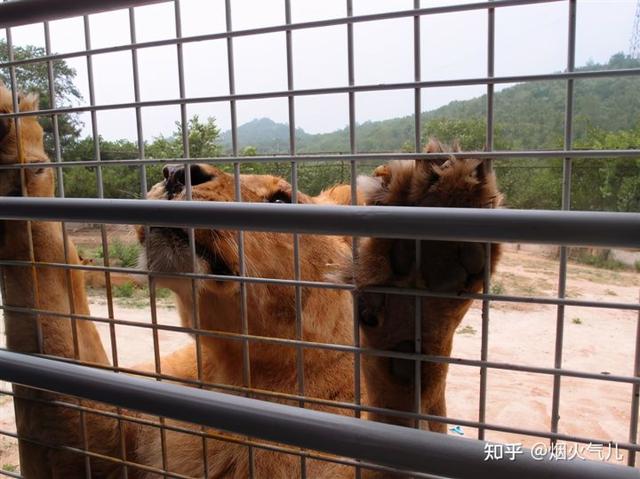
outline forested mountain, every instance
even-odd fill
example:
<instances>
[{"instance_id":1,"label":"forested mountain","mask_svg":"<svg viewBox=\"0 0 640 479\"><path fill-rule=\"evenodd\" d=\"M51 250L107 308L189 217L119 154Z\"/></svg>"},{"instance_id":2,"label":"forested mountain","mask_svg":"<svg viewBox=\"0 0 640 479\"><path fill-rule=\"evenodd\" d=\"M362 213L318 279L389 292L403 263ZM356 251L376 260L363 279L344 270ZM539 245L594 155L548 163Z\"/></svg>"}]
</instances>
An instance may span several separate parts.
<instances>
[{"instance_id":1,"label":"forested mountain","mask_svg":"<svg viewBox=\"0 0 640 479\"><path fill-rule=\"evenodd\" d=\"M564 111L566 100L566 80L532 82L505 88L495 94L494 119L496 127L496 145L516 149L547 149L561 147L563 142ZM574 98L574 139L578 141L585 140L591 128L613 131L633 128L640 120L640 78L636 76L621 76L608 78L576 80ZM379 151L400 151L413 140L413 116L381 121L369 121L358 125L356 134L358 151L364 152ZM238 127L239 147L254 146L257 152L267 154L287 151L289 140L288 126L263 117ZM429 127L435 126L430 120L440 119L457 120L477 119L483 122L486 115L486 95L474 99L452 102L435 110L423 113L424 135L430 136ZM334 132L323 134L309 134L299 128L296 132L298 153L347 152L349 148L349 133L346 127ZM589 64L577 70L592 70L634 68L640 67L640 61L621 54L613 56L607 64ZM230 151L231 135L228 131L221 135L222 150ZM463 147L470 148L474 145L465 145L463 140Z\"/></svg>"},{"instance_id":2,"label":"forested mountain","mask_svg":"<svg viewBox=\"0 0 640 479\"><path fill-rule=\"evenodd\" d=\"M640 149L640 75L622 75L608 78L575 80L573 147L579 149ZM503 88L494 95L494 147L499 150L556 149L563 147L567 81L535 81ZM575 159L572 164L571 208L581 210L640 211L640 154L637 158ZM494 161L501 190L505 193L506 206L513 208L557 209L561 206L563 163L561 158L509 158ZM445 142L459 141L464 150L481 150L485 147L486 127L486 96L452 103L422 114L422 137L434 136ZM143 189L141 171L138 166L109 165L109 160L135 158L140 154L136 143L128 139L109 141L99 138L105 198L139 197ZM357 150L361 152L388 152L413 151L414 123L412 115L383 121L367 122L357 125ZM238 127L238 154L245 156L288 152L289 126L263 117ZM228 131L221 134L213 118L200 119L194 116L188 123L190 153L192 157L209 158L231 153L231 136ZM312 195L331 185L350 181L350 162L332 160L302 163L298 168L298 183L301 190ZM297 153L349 152L349 136L348 127L326 134L309 134L301 129L296 129ZM169 160L183 156L182 125L178 123L173 134L154 138L145 143L145 157ZM96 172L94 167L66 168L64 174L67 196L96 197ZM63 162L94 159L94 138L80 139L77 133L64 142L62 150ZM268 173L291 178L290 162L242 162L242 173ZM589 64L584 70L640 68L640 62L618 53L605 65ZM160 165L147 165L146 170L147 186L161 179ZM374 165L369 162L360 162L357 167L360 173L369 174ZM49 131L46 136L50 154L53 141ZM69 69L69 81L76 75ZM232 165L219 164L231 171Z\"/></svg>"}]
</instances>

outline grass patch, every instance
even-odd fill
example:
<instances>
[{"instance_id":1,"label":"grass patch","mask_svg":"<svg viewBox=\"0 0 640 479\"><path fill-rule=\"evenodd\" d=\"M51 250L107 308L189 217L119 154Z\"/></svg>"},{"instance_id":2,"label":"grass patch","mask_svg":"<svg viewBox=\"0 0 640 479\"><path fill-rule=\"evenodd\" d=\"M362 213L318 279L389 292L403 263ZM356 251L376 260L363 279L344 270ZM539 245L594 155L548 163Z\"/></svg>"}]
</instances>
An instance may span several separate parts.
<instances>
[{"instance_id":1,"label":"grass patch","mask_svg":"<svg viewBox=\"0 0 640 479\"><path fill-rule=\"evenodd\" d=\"M169 299L172 293L170 289L165 288L155 287L155 293L156 299ZM150 298L150 291L147 284L138 289L139 293L139 296L143 297Z\"/></svg>"},{"instance_id":2,"label":"grass patch","mask_svg":"<svg viewBox=\"0 0 640 479\"><path fill-rule=\"evenodd\" d=\"M129 298L133 297L136 289L134 283L129 282L122 285L113 287L113 293L114 297L119 298Z\"/></svg>"},{"instance_id":3,"label":"grass patch","mask_svg":"<svg viewBox=\"0 0 640 479\"><path fill-rule=\"evenodd\" d=\"M583 324L583 321L578 317L576 317L571 320L571 322L574 324L579 325Z\"/></svg>"},{"instance_id":4,"label":"grass patch","mask_svg":"<svg viewBox=\"0 0 640 479\"><path fill-rule=\"evenodd\" d=\"M2 466L2 470L9 472L18 472L18 467L17 465L9 464L3 464Z\"/></svg>"},{"instance_id":5,"label":"grass patch","mask_svg":"<svg viewBox=\"0 0 640 479\"><path fill-rule=\"evenodd\" d=\"M636 260L634 263L634 265L635 271L640 273L640 260Z\"/></svg>"},{"instance_id":6,"label":"grass patch","mask_svg":"<svg viewBox=\"0 0 640 479\"><path fill-rule=\"evenodd\" d=\"M490 287L490 293L496 295L501 295L505 293L505 289L501 282L494 282Z\"/></svg>"},{"instance_id":7,"label":"grass patch","mask_svg":"<svg viewBox=\"0 0 640 479\"><path fill-rule=\"evenodd\" d=\"M110 263L115 266L120 266L128 268L135 268L138 264L138 258L140 253L141 247L138 243L125 243L118 239L109 244L109 255ZM93 252L93 256L90 252L87 257L92 257L104 259L104 252L102 246L100 246Z\"/></svg>"},{"instance_id":8,"label":"grass patch","mask_svg":"<svg viewBox=\"0 0 640 479\"><path fill-rule=\"evenodd\" d=\"M167 299L171 297L171 290L166 288L156 288L156 298L161 299Z\"/></svg>"},{"instance_id":9,"label":"grass patch","mask_svg":"<svg viewBox=\"0 0 640 479\"><path fill-rule=\"evenodd\" d=\"M129 282L119 286L113 286L113 296L117 299L119 304L125 307L136 308L142 308L149 307L150 301L150 295L148 286L140 286L133 282ZM166 307L171 306L170 298L172 294L171 290L164 288L155 288L157 304Z\"/></svg>"},{"instance_id":10,"label":"grass patch","mask_svg":"<svg viewBox=\"0 0 640 479\"><path fill-rule=\"evenodd\" d=\"M611 250L606 249L594 253L584 250L578 250L572 255L572 259L577 262L586 265L592 266L597 268L610 270L613 271L620 271L630 269L624 263L612 257Z\"/></svg>"}]
</instances>

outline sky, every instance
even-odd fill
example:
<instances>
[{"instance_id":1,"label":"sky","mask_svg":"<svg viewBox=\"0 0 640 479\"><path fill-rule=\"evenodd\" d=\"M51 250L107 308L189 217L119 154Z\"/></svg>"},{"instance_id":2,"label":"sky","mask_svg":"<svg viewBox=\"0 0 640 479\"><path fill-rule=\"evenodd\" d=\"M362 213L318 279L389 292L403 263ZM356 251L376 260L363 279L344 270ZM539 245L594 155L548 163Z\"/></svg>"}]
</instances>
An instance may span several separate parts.
<instances>
[{"instance_id":1,"label":"sky","mask_svg":"<svg viewBox=\"0 0 640 479\"><path fill-rule=\"evenodd\" d=\"M545 4L498 8L495 15L495 76L558 72L566 69L567 47L568 1ZM425 16L421 20L421 59L423 80L483 77L487 72L487 11L480 10ZM356 85L413 81L413 17L354 24L354 60ZM590 61L605 62L616 52L628 52L637 0L577 0L576 65L581 66ZM347 26L341 25L292 32L294 88L315 88L347 85ZM237 94L287 89L285 32L234 38L234 67ZM184 44L184 65L186 94L191 97L225 95L229 93L226 45L225 39ZM179 98L177 48L173 45L139 50L139 70L142 101ZM96 105L134 101L131 53L126 51L93 56L93 65ZM330 132L348 125L348 103L346 94L296 97L296 126L310 133ZM356 95L356 121L361 122L386 119L413 114L414 90L360 93ZM224 0L181 0L182 36L221 32L225 30ZM285 20L284 0L232 0L232 23L235 30L283 24ZM137 41L141 42L176 37L174 2L135 8ZM127 9L90 16L91 46L97 48L131 43ZM293 23L346 16L346 0L291 0ZM82 50L85 46L83 23L81 17L50 22L52 50L61 53ZM264 116L285 124L288 120L287 98L237 102L238 125ZM105 139L136 138L134 109L98 112L98 131ZM179 106L143 108L142 120L145 139L170 134L180 116ZM486 85L463 87L429 88L422 92L422 111L428 111L453 101L476 97L486 92ZM223 131L230 127L229 103L220 102L188 106L188 116L213 117ZM413 8L413 0L353 0L354 15ZM13 44L44 46L43 24L12 28ZM78 57L67 61L77 72L76 82L83 96L82 105L89 102L86 58ZM473 2L469 0L422 0L421 7ZM91 126L89 114L81 114L85 134L90 134Z\"/></svg>"}]
</instances>

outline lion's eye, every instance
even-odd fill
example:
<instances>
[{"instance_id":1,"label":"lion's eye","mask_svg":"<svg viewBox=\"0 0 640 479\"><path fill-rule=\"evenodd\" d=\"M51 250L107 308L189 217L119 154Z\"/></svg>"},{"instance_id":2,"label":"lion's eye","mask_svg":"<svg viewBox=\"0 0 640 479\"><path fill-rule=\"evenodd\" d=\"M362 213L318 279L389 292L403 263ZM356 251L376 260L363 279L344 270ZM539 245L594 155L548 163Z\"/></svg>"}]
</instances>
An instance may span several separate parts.
<instances>
[{"instance_id":1,"label":"lion's eye","mask_svg":"<svg viewBox=\"0 0 640 479\"><path fill-rule=\"evenodd\" d=\"M269 197L268 201L272 203L291 203L291 199L290 197L286 192L282 191L278 191Z\"/></svg>"}]
</instances>

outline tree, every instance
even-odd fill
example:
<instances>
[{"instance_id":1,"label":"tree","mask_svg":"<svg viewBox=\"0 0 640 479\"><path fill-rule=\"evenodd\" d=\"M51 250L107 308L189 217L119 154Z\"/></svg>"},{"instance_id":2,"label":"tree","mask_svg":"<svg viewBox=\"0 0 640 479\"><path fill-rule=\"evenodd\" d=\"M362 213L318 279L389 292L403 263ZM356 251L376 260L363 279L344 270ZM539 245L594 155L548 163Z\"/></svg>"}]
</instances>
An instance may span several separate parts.
<instances>
[{"instance_id":1,"label":"tree","mask_svg":"<svg viewBox=\"0 0 640 479\"><path fill-rule=\"evenodd\" d=\"M100 158L103 162L101 167L104 198L136 198L142 195L143 186L141 182L141 167L137 165L129 166L118 164L108 164L113 160L131 159L139 157L137 145L131 141L125 139L109 141L99 137ZM219 155L220 149L218 142L219 131L213 118L208 118L206 122L202 122L195 116L188 121L190 153L193 158L211 158ZM78 166L64 169L65 192L68 197L97 197L97 178L96 167ZM183 154L182 129L180 124L176 122L176 130L168 136L158 136L149 144L144 144L147 158L160 159L182 158ZM68 162L94 160L94 141L92 137L87 137L70 145L64 152L64 160ZM144 165L147 179L147 188L162 179L162 164Z\"/></svg>"},{"instance_id":2,"label":"tree","mask_svg":"<svg viewBox=\"0 0 640 479\"><path fill-rule=\"evenodd\" d=\"M221 148L218 142L220 131L215 122L215 118L209 117L205 122L201 122L198 115L194 115L188 122L189 153L191 158L212 158L220 155ZM147 156L151 158L180 158L184 156L183 143L183 136L182 124L176 121L176 131L167 137L163 136L156 137L152 143L146 147Z\"/></svg>"},{"instance_id":3,"label":"tree","mask_svg":"<svg viewBox=\"0 0 640 479\"><path fill-rule=\"evenodd\" d=\"M596 210L630 212L640 212L640 157L630 158L581 159L574 160L572 198L572 208L582 210ZM640 149L640 123L637 123L633 129L612 132L597 128L590 128L587 137L576 142L574 146L578 149L605 149L609 150L624 149Z\"/></svg>"},{"instance_id":4,"label":"tree","mask_svg":"<svg viewBox=\"0 0 640 479\"><path fill-rule=\"evenodd\" d=\"M39 103L40 109L51 109L51 104L49 92L48 62L41 61L16 67L16 82L21 91L38 93L39 97ZM74 83L76 71L62 60L53 60L54 88L57 108L72 106L83 97ZM75 115L64 114L58 116L58 128L61 144L66 146L75 141L79 136L82 125ZM14 60L25 60L45 56L46 52L42 47L28 45L23 47L13 46ZM54 153L53 118L44 116L39 119L45 131L45 148L50 155ZM0 62L9 62L9 49L5 40L0 39ZM0 81L7 85L11 85L9 68L0 69Z\"/></svg>"},{"instance_id":5,"label":"tree","mask_svg":"<svg viewBox=\"0 0 640 479\"><path fill-rule=\"evenodd\" d=\"M257 156L257 150L255 146L245 146L242 150L240 154L240 156Z\"/></svg>"}]
</instances>

